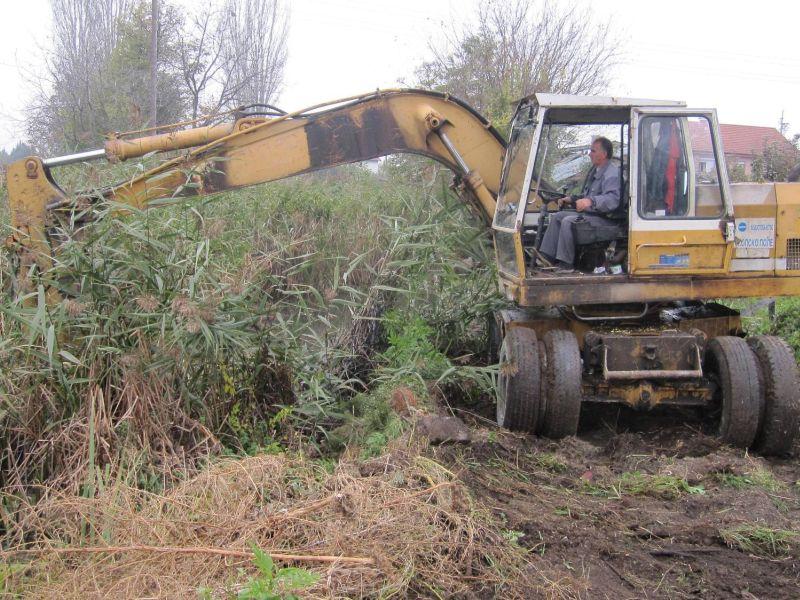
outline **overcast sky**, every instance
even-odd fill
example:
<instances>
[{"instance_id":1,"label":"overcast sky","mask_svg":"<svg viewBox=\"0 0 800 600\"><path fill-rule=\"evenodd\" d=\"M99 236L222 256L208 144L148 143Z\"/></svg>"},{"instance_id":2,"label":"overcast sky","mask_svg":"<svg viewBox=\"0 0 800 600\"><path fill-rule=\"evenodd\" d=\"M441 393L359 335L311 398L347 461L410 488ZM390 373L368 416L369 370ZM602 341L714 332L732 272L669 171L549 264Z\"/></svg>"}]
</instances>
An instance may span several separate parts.
<instances>
[{"instance_id":1,"label":"overcast sky","mask_svg":"<svg viewBox=\"0 0 800 600\"><path fill-rule=\"evenodd\" d=\"M765 0L744 2L688 1L651 2L642 0L556 2L580 7L599 28L610 22L620 41L621 63L614 69L609 94L684 100L698 108L716 107L722 122L778 127L782 112L792 134L800 130L800 2ZM414 68L429 56L428 45L441 43L443 31L470 20L474 0L289 0L291 18L288 62L283 91L277 105L289 110L378 88L397 87L403 80L412 84ZM23 137L22 111L31 93L29 78L35 78L41 49L49 43L49 0L4 0L0 26L0 145L8 147Z\"/></svg>"}]
</instances>

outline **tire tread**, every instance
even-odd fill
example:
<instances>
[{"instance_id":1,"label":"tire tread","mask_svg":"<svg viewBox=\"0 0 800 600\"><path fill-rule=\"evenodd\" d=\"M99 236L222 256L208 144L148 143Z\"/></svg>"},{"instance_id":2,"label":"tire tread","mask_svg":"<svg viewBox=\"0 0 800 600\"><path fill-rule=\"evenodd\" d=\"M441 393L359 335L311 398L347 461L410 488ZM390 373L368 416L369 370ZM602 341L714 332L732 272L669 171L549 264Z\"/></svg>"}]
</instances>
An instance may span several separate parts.
<instances>
[{"instance_id":1,"label":"tire tread","mask_svg":"<svg viewBox=\"0 0 800 600\"><path fill-rule=\"evenodd\" d=\"M754 449L765 455L777 455L789 452L797 435L800 424L800 377L793 352L785 341L775 336L755 336L748 339L748 343L757 360L761 373L764 401L764 414L760 428L754 443Z\"/></svg>"}]
</instances>

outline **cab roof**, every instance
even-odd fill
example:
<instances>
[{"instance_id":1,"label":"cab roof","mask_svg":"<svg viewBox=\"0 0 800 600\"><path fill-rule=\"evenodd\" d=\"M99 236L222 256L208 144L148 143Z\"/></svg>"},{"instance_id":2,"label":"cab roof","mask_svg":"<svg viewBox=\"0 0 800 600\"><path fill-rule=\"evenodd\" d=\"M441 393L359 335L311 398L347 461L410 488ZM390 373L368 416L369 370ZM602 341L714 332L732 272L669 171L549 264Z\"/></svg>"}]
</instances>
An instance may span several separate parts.
<instances>
[{"instance_id":1,"label":"cab roof","mask_svg":"<svg viewBox=\"0 0 800 600\"><path fill-rule=\"evenodd\" d=\"M608 96L587 96L541 93L536 93L522 100L520 107L527 103L537 104L546 111L545 122L552 124L618 124L623 125L629 122L631 109L639 107L654 107L669 108L686 107L685 102L679 101L645 99Z\"/></svg>"},{"instance_id":2,"label":"cab roof","mask_svg":"<svg viewBox=\"0 0 800 600\"><path fill-rule=\"evenodd\" d=\"M604 107L615 108L654 107L685 107L686 103L682 101L634 98L630 98L615 96L589 96L562 94L536 93L526 98L535 100L538 105L544 107L573 107L600 108Z\"/></svg>"}]
</instances>

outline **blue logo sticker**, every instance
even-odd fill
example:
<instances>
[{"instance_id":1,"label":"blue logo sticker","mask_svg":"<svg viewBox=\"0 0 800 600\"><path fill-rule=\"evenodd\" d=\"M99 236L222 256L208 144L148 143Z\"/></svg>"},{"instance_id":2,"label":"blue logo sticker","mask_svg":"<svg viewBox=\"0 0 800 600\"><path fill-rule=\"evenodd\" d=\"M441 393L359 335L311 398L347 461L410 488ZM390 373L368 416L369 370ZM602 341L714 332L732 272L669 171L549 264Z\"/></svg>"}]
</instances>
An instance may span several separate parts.
<instances>
[{"instance_id":1,"label":"blue logo sticker","mask_svg":"<svg viewBox=\"0 0 800 600\"><path fill-rule=\"evenodd\" d=\"M741 221L738 226L738 230L741 232L745 232L747 228L747 224L745 221Z\"/></svg>"},{"instance_id":2,"label":"blue logo sticker","mask_svg":"<svg viewBox=\"0 0 800 600\"><path fill-rule=\"evenodd\" d=\"M659 266L664 267L676 267L683 268L688 267L690 262L689 258L689 254L663 254L659 256Z\"/></svg>"}]
</instances>

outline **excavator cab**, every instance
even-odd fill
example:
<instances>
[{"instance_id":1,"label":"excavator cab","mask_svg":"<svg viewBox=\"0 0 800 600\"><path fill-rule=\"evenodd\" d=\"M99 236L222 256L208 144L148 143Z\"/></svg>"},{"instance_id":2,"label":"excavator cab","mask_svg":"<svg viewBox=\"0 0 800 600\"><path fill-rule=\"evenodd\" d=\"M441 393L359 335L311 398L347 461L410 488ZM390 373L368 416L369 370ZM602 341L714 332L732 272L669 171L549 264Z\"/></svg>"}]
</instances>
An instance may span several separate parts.
<instances>
[{"instance_id":1,"label":"excavator cab","mask_svg":"<svg viewBox=\"0 0 800 600\"><path fill-rule=\"evenodd\" d=\"M665 284L669 279L727 272L733 253L733 210L717 132L715 111L687 109L683 103L670 101L536 94L521 101L514 119L493 224L499 270L508 295L524 305L531 303L598 304L617 299L621 287L645 275L654 275ZM580 219L572 226L576 247L575 274L557 275L538 260L541 241L560 198L581 196L591 164L587 153L592 141L600 136L611 140L614 150L610 166L619 170L620 206L612 213L603 214L603 225ZM587 290L587 295L575 294L575 285ZM638 291L629 300L642 300ZM558 284L570 282L569 291ZM600 285L588 288L590 281Z\"/></svg>"}]
</instances>

